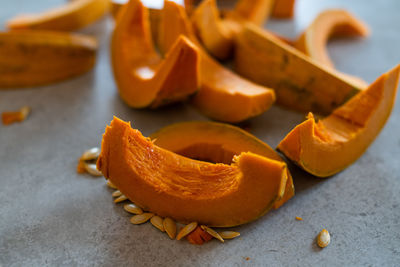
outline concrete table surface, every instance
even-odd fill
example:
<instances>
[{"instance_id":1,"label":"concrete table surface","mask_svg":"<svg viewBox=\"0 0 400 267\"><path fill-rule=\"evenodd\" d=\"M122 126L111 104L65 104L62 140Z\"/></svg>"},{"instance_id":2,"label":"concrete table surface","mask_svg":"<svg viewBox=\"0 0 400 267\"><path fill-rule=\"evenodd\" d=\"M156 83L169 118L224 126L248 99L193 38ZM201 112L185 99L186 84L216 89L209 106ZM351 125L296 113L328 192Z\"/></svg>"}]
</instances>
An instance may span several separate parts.
<instances>
[{"instance_id":1,"label":"concrete table surface","mask_svg":"<svg viewBox=\"0 0 400 267\"><path fill-rule=\"evenodd\" d=\"M109 61L109 38L112 27L112 18L106 18L80 32L97 36L100 42L98 62L93 71L79 77L52 85L30 89L0 90L0 112L17 109L24 105L32 106L32 113L27 121L7 127L0 125L0 266L257 266L306 266L311 265L334 266L398 266L400 262L400 107L398 102L381 134L358 161L342 172L328 179L317 179L291 165L297 195L280 209L269 213L255 222L234 228L242 234L240 238L222 244L215 240L202 246L195 246L183 241L173 241L149 224L135 226L129 223L130 216L123 210L122 204L113 204L110 190L103 179L75 173L77 159L85 149L99 145L103 131L114 115L129 121L146 135L173 122L207 119L187 104L179 104L157 111L131 109L122 102L117 93ZM374 1L352 0L299 0L294 21L270 21L267 27L291 37L300 33L321 10L330 7L341 7L350 10L370 25L373 34L365 39L343 39L329 43L329 52L339 70L359 76L370 82L400 62L400 2L396 0ZM276 107L246 123L254 134L274 147L294 126L302 121L306 115ZM38 12L46 8L63 4L63 0L18 1L0 0L0 25L17 13ZM315 242L316 235L324 227L331 233L331 243L326 249L319 249ZM303 217L304 221L296 221L295 216Z\"/></svg>"}]
</instances>

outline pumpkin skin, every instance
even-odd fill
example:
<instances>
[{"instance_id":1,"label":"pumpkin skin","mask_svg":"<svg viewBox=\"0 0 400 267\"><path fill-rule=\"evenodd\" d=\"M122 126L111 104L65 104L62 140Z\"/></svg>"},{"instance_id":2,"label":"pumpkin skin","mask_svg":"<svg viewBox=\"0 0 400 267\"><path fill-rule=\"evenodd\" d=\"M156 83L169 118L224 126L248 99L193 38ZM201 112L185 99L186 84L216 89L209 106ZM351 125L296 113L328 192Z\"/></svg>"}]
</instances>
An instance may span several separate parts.
<instances>
[{"instance_id":1,"label":"pumpkin skin","mask_svg":"<svg viewBox=\"0 0 400 267\"><path fill-rule=\"evenodd\" d=\"M275 100L275 94L272 89L258 85L240 77L231 71L225 68L207 54L202 48L194 34L190 23L182 6L170 1L165 1L160 24L158 44L161 51L167 51L180 35L185 35L198 46L201 57L200 64L200 75L201 83L199 92L192 98L192 103L205 115L213 119L226 122L239 122L258 115L269 109Z\"/></svg>"},{"instance_id":2,"label":"pumpkin skin","mask_svg":"<svg viewBox=\"0 0 400 267\"><path fill-rule=\"evenodd\" d=\"M201 224L217 227L228 227L243 224L256 219L272 208L274 202L284 194L287 179L286 164L248 152L240 154L231 165L209 163L190 159L161 148L153 144L149 139L142 136L139 131L131 128L130 124L114 118L103 136L101 153L97 163L97 168L125 195L133 202L160 216L173 218L177 221L186 223L195 221Z\"/></svg>"},{"instance_id":3,"label":"pumpkin skin","mask_svg":"<svg viewBox=\"0 0 400 267\"><path fill-rule=\"evenodd\" d=\"M148 11L139 0L132 0L120 11L112 37L111 54L114 75L121 98L130 106L136 108L150 107L155 108L173 102L182 100L196 92L199 86L198 70L199 64L199 60L197 48L193 45L191 41L182 36L179 36L163 60L156 51L153 44L149 22L149 18Z\"/></svg>"},{"instance_id":4,"label":"pumpkin skin","mask_svg":"<svg viewBox=\"0 0 400 267\"><path fill-rule=\"evenodd\" d=\"M250 152L275 160L283 162L282 158L267 144L263 142L254 136L239 128L231 125L221 123L205 121L193 121L173 124L161 129L150 136L154 144L158 146L183 156L194 159L217 163L231 164L234 156L244 152ZM274 209L278 208L287 201L294 196L294 188L292 176L287 168L287 180L284 195L274 203Z\"/></svg>"},{"instance_id":5,"label":"pumpkin skin","mask_svg":"<svg viewBox=\"0 0 400 267\"><path fill-rule=\"evenodd\" d=\"M84 27L96 21L109 11L110 5L110 0L73 0L75 1L70 1L63 6L57 7L39 14L19 15L7 21L7 27L13 30L28 29L43 30L66 31L74 31Z\"/></svg>"},{"instance_id":6,"label":"pumpkin skin","mask_svg":"<svg viewBox=\"0 0 400 267\"><path fill-rule=\"evenodd\" d=\"M49 84L60 81L80 75L90 70L94 65L96 60L97 42L94 38L78 34L59 32L22 30L18 31L4 32L0 33L0 64L1 68L0 77L0 88L10 88L39 86Z\"/></svg>"},{"instance_id":7,"label":"pumpkin skin","mask_svg":"<svg viewBox=\"0 0 400 267\"><path fill-rule=\"evenodd\" d=\"M277 96L277 103L289 108L301 111L311 111L323 114L329 114L334 110L360 91L356 84L351 84L349 80L345 80L333 70L316 62L296 49L286 44L267 32L253 25L247 24L245 29L237 36L235 54L235 69L239 74L260 84L274 88Z\"/></svg>"},{"instance_id":8,"label":"pumpkin skin","mask_svg":"<svg viewBox=\"0 0 400 267\"><path fill-rule=\"evenodd\" d=\"M358 159L373 141L384 126L390 114L394 104L399 79L400 65L381 76L364 91L362 91L342 106L338 108L328 117L316 122L311 112L307 120L294 128L281 142L278 146L278 149L299 166L308 172L316 176L323 177L330 176L344 169Z\"/></svg>"}]
</instances>

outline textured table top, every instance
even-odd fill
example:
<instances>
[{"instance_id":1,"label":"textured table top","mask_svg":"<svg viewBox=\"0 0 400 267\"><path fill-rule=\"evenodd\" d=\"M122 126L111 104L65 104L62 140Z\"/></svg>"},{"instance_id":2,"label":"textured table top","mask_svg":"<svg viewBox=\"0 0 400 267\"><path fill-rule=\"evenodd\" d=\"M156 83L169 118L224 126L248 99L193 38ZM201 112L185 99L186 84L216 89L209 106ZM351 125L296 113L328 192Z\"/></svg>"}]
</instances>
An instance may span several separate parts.
<instances>
[{"instance_id":1,"label":"textured table top","mask_svg":"<svg viewBox=\"0 0 400 267\"><path fill-rule=\"evenodd\" d=\"M186 242L173 241L149 224L138 226L130 225L129 216L120 205L113 204L110 189L106 187L104 179L75 174L76 160L85 149L99 145L103 131L114 115L129 121L146 135L169 123L205 118L189 105L181 104L166 108L161 111L134 110L126 106L118 96L109 64L109 37L112 26L111 18L107 18L81 31L96 36L100 39L98 62L94 70L80 77L52 85L38 88L0 91L0 111L17 109L24 105L32 106L32 113L27 121L7 127L0 125L0 266L84 266L91 265L114 266L243 266L352 265L394 266L400 263L400 106L398 102L384 129L362 157L354 164L342 172L328 179L317 179L291 166L297 195L278 210L269 213L257 221L235 229L241 232L241 238L222 244L215 240L202 246L194 246ZM292 37L301 32L321 10L330 7L342 7L351 11L370 25L373 34L367 39L337 40L329 44L329 52L339 70L359 76L370 82L400 62L400 15L400 2L396 0L374 1L352 0L299 0L294 21L270 21L267 27ZM274 107L266 113L248 121L251 132L274 147L306 115ZM37 12L49 7L61 4L62 0L18 1L0 0L0 26L8 18L18 13ZM331 243L326 249L318 249L314 238L323 227L331 232ZM296 221L295 216L303 217L304 221Z\"/></svg>"}]
</instances>

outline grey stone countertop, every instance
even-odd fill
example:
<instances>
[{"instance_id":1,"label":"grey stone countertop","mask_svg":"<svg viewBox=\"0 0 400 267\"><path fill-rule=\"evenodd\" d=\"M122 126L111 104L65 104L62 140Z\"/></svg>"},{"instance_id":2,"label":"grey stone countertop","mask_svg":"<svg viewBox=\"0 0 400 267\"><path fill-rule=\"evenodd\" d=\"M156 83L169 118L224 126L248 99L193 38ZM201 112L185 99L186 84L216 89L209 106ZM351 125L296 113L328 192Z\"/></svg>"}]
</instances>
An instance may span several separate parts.
<instances>
[{"instance_id":1,"label":"grey stone countertop","mask_svg":"<svg viewBox=\"0 0 400 267\"><path fill-rule=\"evenodd\" d=\"M290 165L296 189L296 196L279 209L271 212L254 222L234 229L241 233L241 237L223 244L215 240L202 246L195 246L183 241L173 241L149 224L134 226L129 221L130 215L124 211L121 204L113 204L110 190L103 179L75 173L77 159L85 149L99 145L103 131L114 115L129 121L145 135L174 122L206 119L188 104L179 104L156 111L131 109L119 99L109 62L109 38L113 25L112 20L108 17L81 31L98 37L100 44L97 64L91 72L70 80L38 88L0 90L0 112L17 109L24 105L32 106L32 113L27 121L6 127L0 124L0 266L242 266L400 266L400 104L396 105L384 129L362 157L344 171L328 179L318 179ZM370 82L400 62L400 0L373 1L355 0L299 0L294 20L290 21L271 20L267 27L290 37L297 36L324 8L335 7L346 8L366 22L372 30L372 35L365 39L344 39L332 41L329 45L329 53L339 70L359 76ZM292 128L303 120L305 115L274 106L271 110L247 122L253 134L274 147ZM0 25L17 13L37 12L62 4L63 0L18 1L0 0ZM323 227L331 233L331 244L324 250L316 246L315 237ZM296 216L302 217L304 221L295 221Z\"/></svg>"}]
</instances>

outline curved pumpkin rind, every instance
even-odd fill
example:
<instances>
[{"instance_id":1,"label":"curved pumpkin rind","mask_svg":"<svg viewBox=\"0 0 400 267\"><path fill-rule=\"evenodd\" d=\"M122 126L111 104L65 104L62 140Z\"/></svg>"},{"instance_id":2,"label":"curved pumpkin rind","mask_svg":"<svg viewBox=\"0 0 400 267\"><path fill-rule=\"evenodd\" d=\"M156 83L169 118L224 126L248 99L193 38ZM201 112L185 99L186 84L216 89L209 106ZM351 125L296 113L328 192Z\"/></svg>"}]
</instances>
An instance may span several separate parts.
<instances>
[{"instance_id":1,"label":"curved pumpkin rind","mask_svg":"<svg viewBox=\"0 0 400 267\"><path fill-rule=\"evenodd\" d=\"M274 88L277 96L277 103L287 107L301 111L309 111L318 112L322 114L329 114L336 108L345 102L361 90L340 77L336 72L316 62L296 49L288 45L269 33L251 24L247 24L243 31L236 37L235 62L235 69L239 74L260 84Z\"/></svg>"},{"instance_id":2,"label":"curved pumpkin rind","mask_svg":"<svg viewBox=\"0 0 400 267\"><path fill-rule=\"evenodd\" d=\"M334 68L334 66L328 54L326 47L328 40L333 37L342 36L360 36L364 37L369 35L369 30L366 24L347 11L342 9L329 9L320 13L301 35L295 43L295 47L309 56L313 59L329 67Z\"/></svg>"},{"instance_id":3,"label":"curved pumpkin rind","mask_svg":"<svg viewBox=\"0 0 400 267\"><path fill-rule=\"evenodd\" d=\"M136 204L163 217L169 217L181 222L196 222L216 227L225 227L239 225L257 219L270 209L276 200L282 196L287 179L286 172L286 164L247 152L238 156L232 165L215 164L189 159L158 147L141 135L139 131L131 129L129 124L114 118L103 136L102 150L97 163L98 169L125 195Z\"/></svg>"},{"instance_id":4,"label":"curved pumpkin rind","mask_svg":"<svg viewBox=\"0 0 400 267\"><path fill-rule=\"evenodd\" d=\"M97 42L94 38L78 34L58 32L21 30L22 31L15 31L0 33L0 41L2 45L0 47L0 63L2 70L0 74L0 88L10 88L39 86L61 81L70 78L83 74L93 68L96 60Z\"/></svg>"},{"instance_id":5,"label":"curved pumpkin rind","mask_svg":"<svg viewBox=\"0 0 400 267\"><path fill-rule=\"evenodd\" d=\"M63 6L51 9L40 14L30 15L20 15L7 21L7 27L13 30L28 29L43 30L66 31L72 31L77 30L92 23L100 18L107 13L110 7L110 0L75 0L69 2Z\"/></svg>"},{"instance_id":6,"label":"curved pumpkin rind","mask_svg":"<svg viewBox=\"0 0 400 267\"><path fill-rule=\"evenodd\" d=\"M293 129L281 142L278 147L286 156L308 172L316 176L323 177L330 176L344 169L358 159L373 141L384 126L389 117L394 104L400 73L400 65L381 76L365 90L355 96L345 104L337 109L328 117L316 123L314 118L311 113L307 120Z\"/></svg>"},{"instance_id":7,"label":"curved pumpkin rind","mask_svg":"<svg viewBox=\"0 0 400 267\"><path fill-rule=\"evenodd\" d=\"M152 39L149 21L148 9L138 0L132 0L120 11L113 35L111 48L112 56L112 64L115 78L121 98L130 106L137 108L141 108L149 106L153 108L173 102L183 100L198 90L199 75L198 72L199 63L198 50L189 39L183 36L179 37L163 59L160 56L155 50Z\"/></svg>"},{"instance_id":8,"label":"curved pumpkin rind","mask_svg":"<svg viewBox=\"0 0 400 267\"><path fill-rule=\"evenodd\" d=\"M199 92L193 98L193 104L205 115L216 120L228 122L238 122L259 115L268 109L272 105L275 100L275 94L272 89L258 85L242 78L229 70L225 68L209 56L201 47L195 36L188 19L183 8L174 2L165 1L160 25L158 45L161 51L166 51L176 39L181 34L186 36L198 46L201 55L200 66L200 71L201 83ZM167 23L162 22L167 20Z\"/></svg>"},{"instance_id":9,"label":"curved pumpkin rind","mask_svg":"<svg viewBox=\"0 0 400 267\"><path fill-rule=\"evenodd\" d=\"M251 134L237 127L230 125L221 123L205 121L193 121L173 124L159 130L150 136L154 144L158 146L178 154L191 158L209 161L216 163L230 164L234 156L244 152L250 152L275 160L283 162L282 158L267 144L263 142ZM292 176L287 168L287 181L284 194L281 199L277 200L274 204L274 209L278 208L294 196L294 188Z\"/></svg>"}]
</instances>

